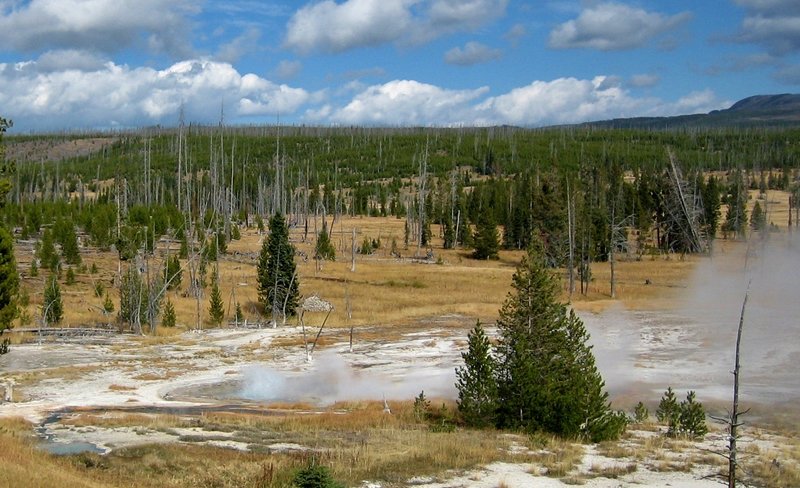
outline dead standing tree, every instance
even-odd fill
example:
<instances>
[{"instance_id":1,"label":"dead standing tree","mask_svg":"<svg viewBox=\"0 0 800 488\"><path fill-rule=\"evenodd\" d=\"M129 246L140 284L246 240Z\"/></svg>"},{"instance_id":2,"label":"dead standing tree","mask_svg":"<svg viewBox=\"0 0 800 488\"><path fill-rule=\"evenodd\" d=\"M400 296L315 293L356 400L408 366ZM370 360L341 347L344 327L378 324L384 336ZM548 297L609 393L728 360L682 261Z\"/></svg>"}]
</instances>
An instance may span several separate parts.
<instances>
[{"instance_id":1,"label":"dead standing tree","mask_svg":"<svg viewBox=\"0 0 800 488\"><path fill-rule=\"evenodd\" d=\"M678 245L682 251L692 253L703 252L708 248L707 238L702 232L700 223L703 212L702 200L699 193L690 188L675 160L675 156L671 149L668 149L669 163L667 182L669 186L665 203L668 227L673 230L672 235L679 240Z\"/></svg>"},{"instance_id":2,"label":"dead standing tree","mask_svg":"<svg viewBox=\"0 0 800 488\"><path fill-rule=\"evenodd\" d=\"M735 488L737 483L737 472L739 465L737 456L738 452L737 442L740 437L737 429L745 423L740 421L740 417L748 413L749 409L739 412L739 392L741 340L744 322L744 317L749 294L750 283L748 286L743 301L738 325L735 352L735 356L734 369L732 373L734 377L733 392L733 400L732 409L729 413L729 417L711 417L714 419L726 425L728 429L728 446L725 452L719 454L728 461L727 486L730 488Z\"/></svg>"},{"instance_id":3,"label":"dead standing tree","mask_svg":"<svg viewBox=\"0 0 800 488\"><path fill-rule=\"evenodd\" d=\"M301 312L299 317L299 321L302 330L307 362L310 362L315 348L322 331L330 315L334 309L333 305L329 302L320 298L316 295L312 295L304 300L301 306ZM313 342L310 347L307 338L306 328L304 318L306 312L315 313L326 313L325 317L317 332Z\"/></svg>"}]
</instances>

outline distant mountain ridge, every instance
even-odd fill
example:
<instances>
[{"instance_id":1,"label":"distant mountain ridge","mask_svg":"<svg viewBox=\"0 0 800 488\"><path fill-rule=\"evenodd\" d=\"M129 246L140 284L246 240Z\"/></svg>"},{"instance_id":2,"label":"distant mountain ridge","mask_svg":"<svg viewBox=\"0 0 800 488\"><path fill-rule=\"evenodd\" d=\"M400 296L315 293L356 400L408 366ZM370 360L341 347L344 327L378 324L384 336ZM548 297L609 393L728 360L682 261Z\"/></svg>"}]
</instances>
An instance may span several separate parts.
<instances>
[{"instance_id":1,"label":"distant mountain ridge","mask_svg":"<svg viewBox=\"0 0 800 488\"><path fill-rule=\"evenodd\" d=\"M713 111L706 114L697 114L666 117L645 117L623 118L583 123L579 125L586 126L613 128L650 129L666 129L686 127L745 127L749 126L772 127L800 126L800 94L776 94L774 95L757 95L745 98L735 103L727 109Z\"/></svg>"}]
</instances>

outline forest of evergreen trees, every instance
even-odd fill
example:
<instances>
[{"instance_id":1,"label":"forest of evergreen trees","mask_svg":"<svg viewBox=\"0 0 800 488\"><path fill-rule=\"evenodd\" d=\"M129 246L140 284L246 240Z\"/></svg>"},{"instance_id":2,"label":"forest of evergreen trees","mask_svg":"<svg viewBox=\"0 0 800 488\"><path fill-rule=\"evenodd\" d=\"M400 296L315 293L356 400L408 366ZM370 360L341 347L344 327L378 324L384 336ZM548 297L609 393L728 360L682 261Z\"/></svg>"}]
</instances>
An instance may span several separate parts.
<instances>
[{"instance_id":1,"label":"forest of evergreen trees","mask_svg":"<svg viewBox=\"0 0 800 488\"><path fill-rule=\"evenodd\" d=\"M257 225L277 211L287 216L288 225L303 228L307 238L309 216L350 214L398 217L406 220L407 240L427 248L432 236L443 237L444 247L475 246L474 228L501 229L498 239L505 249L525 249L535 233L544 243L546 256L552 265L572 265L586 279L588 262L608 260L613 252L700 251L721 231L725 236L739 236L747 229L746 188L792 189L800 162L799 129L734 129L654 131L571 128L528 130L510 128L466 129L399 129L281 127L239 128L189 126L103 135L110 143L93 154L56 160L17 160L11 189L0 219L20 237L60 242L66 258L75 229L86 234L85 244L105 249L115 248L123 259L131 259L139 250L152 251L157 240L164 236L206 246L213 256L245 225ZM6 144L73 142L84 136L7 136ZM719 215L720 203L731 203L732 214ZM497 250L477 250L476 257L491 257ZM680 174L670 169L671 154Z\"/></svg>"},{"instance_id":2,"label":"forest of evergreen trees","mask_svg":"<svg viewBox=\"0 0 800 488\"><path fill-rule=\"evenodd\" d=\"M512 281L513 292L499 312L499 341L494 354L479 325L471 334L465 369L459 369L459 407L468 422L514 429L541 430L598 441L618 437L624 428L624 417L612 412L582 322L556 299L559 285L547 268L566 267L572 292L578 279L582 293L588 290L592 262L611 261L612 293L615 254L709 252L716 237L739 238L751 229L763 230L770 224L767 210L756 204L748 216L748 190L788 190L794 206L800 204L798 129L743 129L648 131L571 128L528 130L509 128L471 129L241 128L191 127L103 135L110 143L94 154L55 160L28 158L0 166L0 267L16 271L10 236L2 227L12 230L16 239L36 242L30 276L40 267L51 270L43 292L42 321L57 325L63 316L58 279L63 265L82 266L81 245L116 251L123 262L156 252L161 237L181 242L179 253L162 255L163 272L143 273L139 266L119 267L119 320L141 334L145 325L154 333L160 314L163 327L176 325L175 308L164 292L180 285L184 268L189 274L187 293L197 299L196 325L200 328L200 300L212 267L208 317L218 327L225 318L216 261L244 226L270 229L258 259L258 292L263 312L277 322L297 313L299 288L289 228L300 229L315 244L315 259L336 259L325 217L334 222L342 215L404 219L406 244L427 250L433 246L472 248L474 259L497 259L499 248L528 251ZM0 294L0 308L9 310L0 331L13 319L18 279L10 270ZM78 141L77 136L12 137L10 145L40 142ZM115 309L105 289L94 288L99 299L105 291L104 313ZM368 253L380 245L366 237L361 252ZM559 387L542 387L541 378L554 378ZM243 316L236 302L236 322Z\"/></svg>"}]
</instances>

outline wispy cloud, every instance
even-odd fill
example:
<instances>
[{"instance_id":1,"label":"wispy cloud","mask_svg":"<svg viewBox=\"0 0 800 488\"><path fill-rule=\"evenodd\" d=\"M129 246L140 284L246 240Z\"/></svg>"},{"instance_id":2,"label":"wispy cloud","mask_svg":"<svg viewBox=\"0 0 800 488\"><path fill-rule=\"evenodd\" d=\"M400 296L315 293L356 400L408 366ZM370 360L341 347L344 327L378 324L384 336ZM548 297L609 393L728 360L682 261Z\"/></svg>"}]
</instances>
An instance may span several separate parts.
<instances>
[{"instance_id":1,"label":"wispy cloud","mask_svg":"<svg viewBox=\"0 0 800 488\"><path fill-rule=\"evenodd\" d=\"M456 65L466 66L483 63L497 59L502 56L502 50L491 48L478 42L470 41L463 48L456 47L446 52L444 56L445 63Z\"/></svg>"}]
</instances>

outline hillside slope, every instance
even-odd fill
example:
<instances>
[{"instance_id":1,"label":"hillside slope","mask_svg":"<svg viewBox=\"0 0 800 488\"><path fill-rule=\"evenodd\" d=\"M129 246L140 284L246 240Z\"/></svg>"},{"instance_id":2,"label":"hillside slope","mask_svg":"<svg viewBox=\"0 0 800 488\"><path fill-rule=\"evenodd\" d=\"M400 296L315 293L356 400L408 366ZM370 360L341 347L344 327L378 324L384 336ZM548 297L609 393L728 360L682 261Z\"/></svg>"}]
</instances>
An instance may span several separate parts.
<instances>
[{"instance_id":1,"label":"hillside slope","mask_svg":"<svg viewBox=\"0 0 800 488\"><path fill-rule=\"evenodd\" d=\"M757 95L740 100L727 109L715 111L705 114L699 114L664 117L646 117L624 118L591 122L580 125L608 128L663 129L686 127L733 127L756 126L800 126L800 94L779 94L777 95Z\"/></svg>"}]
</instances>

